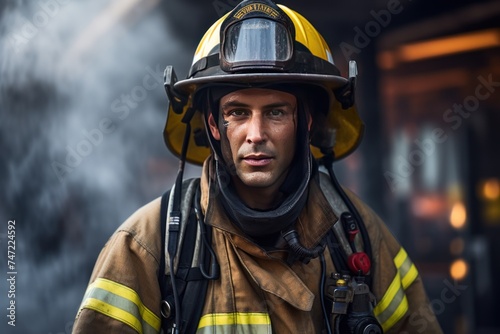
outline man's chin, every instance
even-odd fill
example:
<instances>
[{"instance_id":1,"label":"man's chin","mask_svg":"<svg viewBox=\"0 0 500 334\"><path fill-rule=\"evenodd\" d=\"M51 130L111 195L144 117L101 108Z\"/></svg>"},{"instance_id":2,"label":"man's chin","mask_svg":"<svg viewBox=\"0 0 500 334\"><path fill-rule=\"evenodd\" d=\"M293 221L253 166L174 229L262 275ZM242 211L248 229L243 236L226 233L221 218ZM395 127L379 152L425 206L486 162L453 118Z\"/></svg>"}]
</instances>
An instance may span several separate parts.
<instances>
[{"instance_id":1,"label":"man's chin","mask_svg":"<svg viewBox=\"0 0 500 334\"><path fill-rule=\"evenodd\" d=\"M269 172L254 172L250 173L244 173L238 177L243 186L251 188L264 188L272 186L276 181Z\"/></svg>"}]
</instances>

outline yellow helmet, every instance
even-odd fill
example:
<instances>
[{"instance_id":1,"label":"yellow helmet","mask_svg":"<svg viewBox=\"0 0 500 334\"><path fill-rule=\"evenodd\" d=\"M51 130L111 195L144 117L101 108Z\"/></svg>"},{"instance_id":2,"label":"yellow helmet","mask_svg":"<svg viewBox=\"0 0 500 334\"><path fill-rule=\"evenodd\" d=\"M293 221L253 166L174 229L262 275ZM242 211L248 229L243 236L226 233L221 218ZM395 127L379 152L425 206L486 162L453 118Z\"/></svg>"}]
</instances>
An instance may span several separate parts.
<instances>
[{"instance_id":1,"label":"yellow helmet","mask_svg":"<svg viewBox=\"0 0 500 334\"><path fill-rule=\"evenodd\" d=\"M167 66L165 73L165 87L169 100L169 108L164 133L164 140L170 151L178 156L182 156L183 141L189 140L189 149L185 154L186 161L201 165L210 153L210 147L205 128L204 107L197 103L195 96L200 91L212 85L240 85L248 87L276 84L294 84L319 88L327 94L328 100L321 110L312 110L311 150L315 158L320 158L326 150L333 150L335 159L343 158L352 152L360 142L363 129L363 124L356 110L354 102L354 90L356 74L355 62L350 62L349 78L342 77L339 70L334 64L331 52L325 41L311 23L298 13L282 5L277 5L268 0L244 0L230 12L215 22L204 35L196 50L191 68L186 79L178 81L172 66Z\"/></svg>"}]
</instances>

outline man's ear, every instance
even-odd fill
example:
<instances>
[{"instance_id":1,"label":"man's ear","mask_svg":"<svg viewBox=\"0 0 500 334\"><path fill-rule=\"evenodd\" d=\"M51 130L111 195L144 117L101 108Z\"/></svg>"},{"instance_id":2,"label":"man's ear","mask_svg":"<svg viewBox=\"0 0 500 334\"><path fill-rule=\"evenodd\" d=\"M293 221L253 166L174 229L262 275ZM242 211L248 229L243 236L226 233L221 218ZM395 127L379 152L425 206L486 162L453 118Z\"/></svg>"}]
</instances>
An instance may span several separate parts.
<instances>
[{"instance_id":1,"label":"man's ear","mask_svg":"<svg viewBox=\"0 0 500 334\"><path fill-rule=\"evenodd\" d=\"M208 124L210 128L211 133L215 140L220 140L220 133L218 128L217 123L214 118L212 113L209 113L208 118Z\"/></svg>"},{"instance_id":2,"label":"man's ear","mask_svg":"<svg viewBox=\"0 0 500 334\"><path fill-rule=\"evenodd\" d=\"M311 113L308 110L306 114L308 126L308 131L312 130L311 129L313 120L312 117Z\"/></svg>"}]
</instances>

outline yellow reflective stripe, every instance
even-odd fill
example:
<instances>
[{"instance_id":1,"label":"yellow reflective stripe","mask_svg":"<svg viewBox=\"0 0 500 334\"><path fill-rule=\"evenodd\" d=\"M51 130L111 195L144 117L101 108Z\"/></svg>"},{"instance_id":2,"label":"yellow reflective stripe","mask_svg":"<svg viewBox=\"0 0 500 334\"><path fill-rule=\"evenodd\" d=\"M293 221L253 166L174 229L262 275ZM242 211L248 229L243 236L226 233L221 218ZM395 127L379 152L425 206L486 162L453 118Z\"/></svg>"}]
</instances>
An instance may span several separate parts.
<instances>
[{"instance_id":1,"label":"yellow reflective stripe","mask_svg":"<svg viewBox=\"0 0 500 334\"><path fill-rule=\"evenodd\" d=\"M403 264L408 257L408 256L404 248L401 248L397 254L394 258L394 260L393 260L397 268L399 269Z\"/></svg>"},{"instance_id":2,"label":"yellow reflective stripe","mask_svg":"<svg viewBox=\"0 0 500 334\"><path fill-rule=\"evenodd\" d=\"M97 287L101 288L124 298L136 304L139 309L141 317L147 322L150 326L159 331L161 324L161 319L157 316L143 304L138 294L133 290L128 287L106 279L98 278L93 284Z\"/></svg>"},{"instance_id":3,"label":"yellow reflective stripe","mask_svg":"<svg viewBox=\"0 0 500 334\"><path fill-rule=\"evenodd\" d=\"M271 323L269 315L266 313L217 313L213 314L206 314L201 318L199 323L198 328L202 328L208 326L214 326L239 324L244 325L270 325Z\"/></svg>"},{"instance_id":4,"label":"yellow reflective stripe","mask_svg":"<svg viewBox=\"0 0 500 334\"><path fill-rule=\"evenodd\" d=\"M140 333L146 334L159 332L161 325L161 321L159 317L155 315L152 311L145 307L137 293L128 287L103 278L98 278L88 288L81 306L81 308L90 308L128 324ZM128 315L124 316L124 311ZM135 319L131 321L131 317Z\"/></svg>"},{"instance_id":5,"label":"yellow reflective stripe","mask_svg":"<svg viewBox=\"0 0 500 334\"><path fill-rule=\"evenodd\" d=\"M392 327L406 312L408 305L405 293L401 286L401 283L399 275L396 276L380 303L374 308L374 314L385 331Z\"/></svg>"},{"instance_id":6,"label":"yellow reflective stripe","mask_svg":"<svg viewBox=\"0 0 500 334\"><path fill-rule=\"evenodd\" d=\"M214 333L221 334L230 334L234 333L243 334L271 334L272 330L270 318L267 313L218 313L214 314L208 314L203 316L200 320L197 332L197 334L210 334Z\"/></svg>"},{"instance_id":7,"label":"yellow reflective stripe","mask_svg":"<svg viewBox=\"0 0 500 334\"><path fill-rule=\"evenodd\" d=\"M404 289L408 288L408 286L418 277L418 272L415 266L412 262L410 258L404 249L402 247L394 259L394 263L398 269L400 277L402 278L402 284Z\"/></svg>"},{"instance_id":8,"label":"yellow reflective stripe","mask_svg":"<svg viewBox=\"0 0 500 334\"><path fill-rule=\"evenodd\" d=\"M386 292L380 301L376 306L374 309L374 313L376 317L377 317L385 311L391 304L391 303L395 298L398 293L398 292L404 294L404 291L402 290L400 277L397 273L396 275L386 291Z\"/></svg>"},{"instance_id":9,"label":"yellow reflective stripe","mask_svg":"<svg viewBox=\"0 0 500 334\"><path fill-rule=\"evenodd\" d=\"M397 272L393 280L382 298L374 309L374 313L385 331L389 329L401 319L408 310L408 303L406 295L404 291L411 285L418 276L418 272L405 250L402 247L394 259L397 270Z\"/></svg>"},{"instance_id":10,"label":"yellow reflective stripe","mask_svg":"<svg viewBox=\"0 0 500 334\"><path fill-rule=\"evenodd\" d=\"M84 304L84 308L92 309L124 323L135 329L138 333L143 334L141 322L137 318L126 311L112 305L96 299L92 298L87 298Z\"/></svg>"},{"instance_id":11,"label":"yellow reflective stripe","mask_svg":"<svg viewBox=\"0 0 500 334\"><path fill-rule=\"evenodd\" d=\"M384 332L388 331L391 328L402 318L407 311L408 309L408 303L406 295L404 294L402 300L389 318L381 324L382 327Z\"/></svg>"}]
</instances>

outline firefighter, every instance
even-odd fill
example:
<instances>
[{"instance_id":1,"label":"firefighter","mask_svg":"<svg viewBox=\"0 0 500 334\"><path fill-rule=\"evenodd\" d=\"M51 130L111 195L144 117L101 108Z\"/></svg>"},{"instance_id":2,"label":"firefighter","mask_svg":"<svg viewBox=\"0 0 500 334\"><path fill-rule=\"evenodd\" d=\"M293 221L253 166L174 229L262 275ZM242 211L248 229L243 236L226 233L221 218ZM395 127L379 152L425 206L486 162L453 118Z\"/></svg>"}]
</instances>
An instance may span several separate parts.
<instances>
[{"instance_id":1,"label":"firefighter","mask_svg":"<svg viewBox=\"0 0 500 334\"><path fill-rule=\"evenodd\" d=\"M356 74L355 62L350 62L349 78L342 77L333 62L329 47L313 26L297 12L268 0L245 0L211 26L198 45L188 77L179 82L171 66L165 70L165 84L170 103L163 137L169 150L182 159L176 184L168 196L168 205L158 198L133 214L111 237L98 258L73 328L73 333L206 333L442 333L431 309L418 271L405 251L377 215L353 194L339 186L332 169L332 162L350 154L359 144L363 128L354 101ZM184 161L203 165L200 182L181 183ZM198 263L194 270L183 270L185 243L198 242L187 263ZM196 234L183 227L194 215L200 227ZM326 172L320 171L319 165L324 165Z\"/></svg>"}]
</instances>

